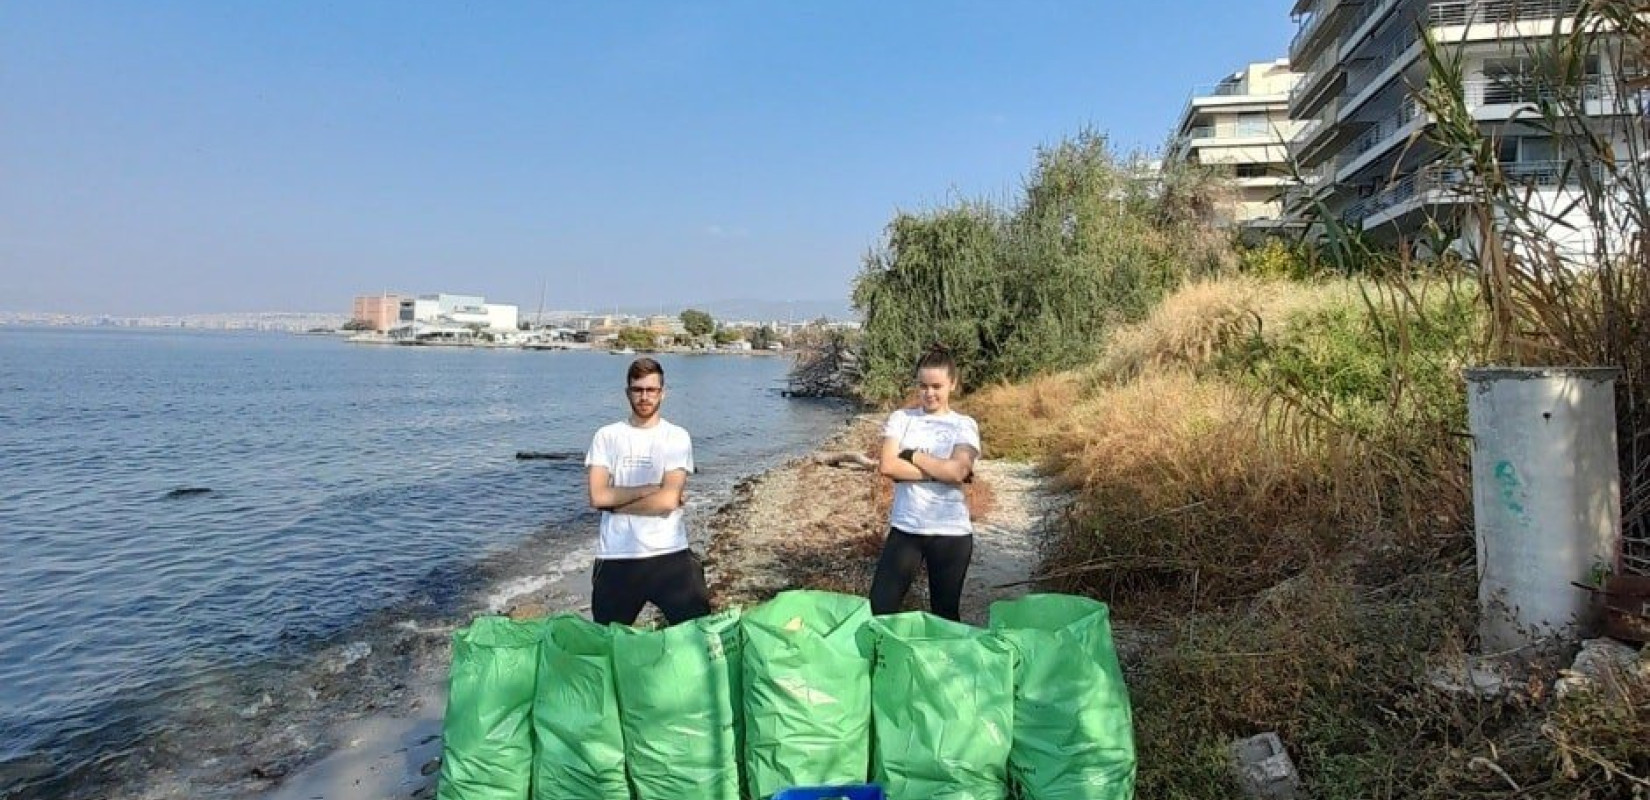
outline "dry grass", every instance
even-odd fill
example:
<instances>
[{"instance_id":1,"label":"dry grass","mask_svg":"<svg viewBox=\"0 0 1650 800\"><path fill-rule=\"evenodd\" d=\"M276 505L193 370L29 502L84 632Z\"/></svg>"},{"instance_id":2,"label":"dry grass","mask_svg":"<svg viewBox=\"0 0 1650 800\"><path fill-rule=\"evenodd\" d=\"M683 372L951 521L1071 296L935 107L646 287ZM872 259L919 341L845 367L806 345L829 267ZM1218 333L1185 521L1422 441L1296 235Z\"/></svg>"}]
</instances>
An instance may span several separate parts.
<instances>
[{"instance_id":1,"label":"dry grass","mask_svg":"<svg viewBox=\"0 0 1650 800\"><path fill-rule=\"evenodd\" d=\"M1624 670L1611 666L1592 689L1573 694L1556 703L1547 725L1542 726L1541 732L1556 750L1555 757L1560 773L1566 780L1579 783L1585 780L1610 786L1631 787L1638 797L1650 796L1650 656L1641 654L1638 665Z\"/></svg>"},{"instance_id":2,"label":"dry grass","mask_svg":"<svg viewBox=\"0 0 1650 800\"><path fill-rule=\"evenodd\" d=\"M969 395L959 406L978 421L989 457L1000 458L1031 459L1040 455L1059 432L1059 426L1083 394L1076 373L1061 373L1036 377L1017 384L1000 383Z\"/></svg>"},{"instance_id":3,"label":"dry grass","mask_svg":"<svg viewBox=\"0 0 1650 800\"><path fill-rule=\"evenodd\" d=\"M1380 398L1393 384L1385 374L1416 347L1384 348L1362 321L1369 307L1359 285L1345 280L1300 283L1241 277L1190 284L1167 299L1144 323L1120 331L1102 362L1086 374L1064 373L989 389L970 398L968 407L980 419L990 450L1037 457L1062 485L1079 493L1067 534L1052 549L1047 570L1061 588L1117 601L1223 603L1242 599L1320 562L1349 562L1391 571L1369 555L1390 548L1396 531L1426 541L1441 529L1457 532L1467 496L1458 449L1434 420L1405 419L1392 442L1371 441L1369 425L1349 426L1338 420L1349 409L1386 419L1385 401L1349 401L1365 394ZM1279 398L1269 383L1284 372L1292 394ZM1438 303L1428 300L1403 307L1430 308ZM1304 391L1316 405L1298 402Z\"/></svg>"},{"instance_id":4,"label":"dry grass","mask_svg":"<svg viewBox=\"0 0 1650 800\"><path fill-rule=\"evenodd\" d=\"M1353 543L1337 515L1323 514L1327 483L1320 463L1298 450L1275 445L1262 422L1262 405L1249 393L1223 381L1170 372L1150 375L1124 385L1101 390L1070 409L1046 463L1062 485L1079 493L1071 518L1073 534L1061 538L1049 559L1059 587L1125 603L1165 593L1193 603L1231 600L1260 590Z\"/></svg>"},{"instance_id":5,"label":"dry grass","mask_svg":"<svg viewBox=\"0 0 1650 800\"><path fill-rule=\"evenodd\" d=\"M1122 382L1151 371L1174 367L1200 372L1222 352L1244 337L1263 336L1285 327L1292 316L1347 296L1351 286L1343 281L1316 285L1245 277L1193 282L1170 296L1141 323L1120 328L1111 335L1105 353L1088 375L1099 383Z\"/></svg>"},{"instance_id":6,"label":"dry grass","mask_svg":"<svg viewBox=\"0 0 1650 800\"><path fill-rule=\"evenodd\" d=\"M1043 568L1056 588L1108 600L1121 627L1152 632L1127 665L1135 704L1141 796L1159 798L1233 797L1226 743L1266 729L1282 734L1313 798L1649 797L1646 686L1634 683L1608 703L1587 697L1554 704L1545 672L1494 700L1450 695L1430 686L1427 670L1471 650L1476 612L1468 469L1461 438L1460 344L1479 332L1473 298L1403 277L1387 284L1328 283L1300 286L1300 296L1267 304L1251 281L1189 287L1143 324L1120 335L1100 381L1069 373L1018 386L995 387L972 399L990 448L1002 441L1038 452L1046 469L1079 497ZM1265 341L1258 344L1236 320L1247 312L1259 319Z\"/></svg>"}]
</instances>

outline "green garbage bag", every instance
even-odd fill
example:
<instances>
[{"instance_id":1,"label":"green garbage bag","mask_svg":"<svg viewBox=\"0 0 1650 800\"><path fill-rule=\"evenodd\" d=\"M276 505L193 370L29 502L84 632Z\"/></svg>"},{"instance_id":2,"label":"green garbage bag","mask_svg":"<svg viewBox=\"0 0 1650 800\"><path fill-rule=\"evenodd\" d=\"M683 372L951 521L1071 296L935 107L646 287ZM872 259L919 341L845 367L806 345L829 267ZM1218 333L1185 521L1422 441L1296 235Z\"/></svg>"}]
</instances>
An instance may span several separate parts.
<instances>
[{"instance_id":1,"label":"green garbage bag","mask_svg":"<svg viewBox=\"0 0 1650 800\"><path fill-rule=\"evenodd\" d=\"M626 781L624 748L612 667L612 634L609 628L572 615L551 617L542 624L538 654L537 691L533 706L533 732L536 749L533 762L533 797L537 800L630 800L630 791Z\"/></svg>"},{"instance_id":2,"label":"green garbage bag","mask_svg":"<svg viewBox=\"0 0 1650 800\"><path fill-rule=\"evenodd\" d=\"M533 763L531 721L537 658L538 626L514 622L506 617L481 617L454 634L447 705L442 726L443 744L442 767L437 800L524 800L528 798Z\"/></svg>"},{"instance_id":3,"label":"green garbage bag","mask_svg":"<svg viewBox=\"0 0 1650 800\"><path fill-rule=\"evenodd\" d=\"M799 786L860 784L866 781L869 769L871 698L869 650L859 637L871 613L865 598L820 591L788 591L744 614L740 622L744 635L744 716L746 736L745 760L748 794L756 800L765 800L781 789Z\"/></svg>"},{"instance_id":4,"label":"green garbage bag","mask_svg":"<svg viewBox=\"0 0 1650 800\"><path fill-rule=\"evenodd\" d=\"M919 611L873 618L869 625L875 637L872 695L874 741L872 774L893 800L1003 800L1007 793L1007 763L1012 742L1014 655L1010 644L985 631Z\"/></svg>"},{"instance_id":5,"label":"green garbage bag","mask_svg":"<svg viewBox=\"0 0 1650 800\"><path fill-rule=\"evenodd\" d=\"M628 770L636 800L739 800L739 779L740 644L736 609L656 631L647 631L612 625L614 670Z\"/></svg>"},{"instance_id":6,"label":"green garbage bag","mask_svg":"<svg viewBox=\"0 0 1650 800\"><path fill-rule=\"evenodd\" d=\"M1128 800L1133 797L1136 765L1130 702L1114 647L1107 605L1087 598L1048 594L992 603L990 610L990 628L1014 644L1020 656L1016 687L1013 749L1009 761L1011 773L1026 800Z\"/></svg>"}]
</instances>

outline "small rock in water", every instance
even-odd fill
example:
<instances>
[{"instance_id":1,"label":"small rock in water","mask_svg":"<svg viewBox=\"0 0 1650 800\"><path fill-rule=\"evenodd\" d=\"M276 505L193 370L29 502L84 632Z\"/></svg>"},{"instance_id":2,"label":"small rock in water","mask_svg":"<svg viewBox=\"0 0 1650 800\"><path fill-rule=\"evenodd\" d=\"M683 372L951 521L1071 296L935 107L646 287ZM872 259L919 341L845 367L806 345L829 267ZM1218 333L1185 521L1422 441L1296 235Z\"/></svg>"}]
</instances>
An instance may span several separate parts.
<instances>
[{"instance_id":1,"label":"small rock in water","mask_svg":"<svg viewBox=\"0 0 1650 800\"><path fill-rule=\"evenodd\" d=\"M372 646L365 642L352 642L341 649L338 656L338 660L328 665L330 673L337 674L341 673L354 664L370 655L372 651Z\"/></svg>"},{"instance_id":2,"label":"small rock in water","mask_svg":"<svg viewBox=\"0 0 1650 800\"><path fill-rule=\"evenodd\" d=\"M5 790L25 782L51 775L57 769L51 759L43 755L30 755L13 760L0 762L0 790Z\"/></svg>"},{"instance_id":3,"label":"small rock in water","mask_svg":"<svg viewBox=\"0 0 1650 800\"><path fill-rule=\"evenodd\" d=\"M256 778L273 781L278 780L290 772L291 766L284 762L277 761L252 767L251 775Z\"/></svg>"},{"instance_id":4,"label":"small rock in water","mask_svg":"<svg viewBox=\"0 0 1650 800\"><path fill-rule=\"evenodd\" d=\"M208 487L180 487L168 491L165 496L168 499L174 499L207 494L212 493L212 489Z\"/></svg>"},{"instance_id":5,"label":"small rock in water","mask_svg":"<svg viewBox=\"0 0 1650 800\"><path fill-rule=\"evenodd\" d=\"M239 712L241 717L247 719L253 718L263 711L275 705L272 698L268 693L264 693L260 699L244 708Z\"/></svg>"},{"instance_id":6,"label":"small rock in water","mask_svg":"<svg viewBox=\"0 0 1650 800\"><path fill-rule=\"evenodd\" d=\"M439 771L441 763L440 757L433 758L421 766L420 770L420 774L424 776L429 776Z\"/></svg>"}]
</instances>

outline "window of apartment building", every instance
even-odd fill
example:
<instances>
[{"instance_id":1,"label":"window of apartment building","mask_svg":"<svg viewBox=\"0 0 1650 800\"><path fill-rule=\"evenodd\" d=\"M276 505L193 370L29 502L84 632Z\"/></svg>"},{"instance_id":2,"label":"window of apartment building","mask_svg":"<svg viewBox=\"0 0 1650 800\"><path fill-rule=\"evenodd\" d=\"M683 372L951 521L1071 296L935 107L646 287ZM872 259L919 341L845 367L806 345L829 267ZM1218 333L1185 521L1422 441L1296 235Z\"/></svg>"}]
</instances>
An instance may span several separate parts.
<instances>
[{"instance_id":1,"label":"window of apartment building","mask_svg":"<svg viewBox=\"0 0 1650 800\"><path fill-rule=\"evenodd\" d=\"M1503 164L1503 175L1512 182L1536 186L1554 186L1574 177L1559 158L1559 141L1550 137L1540 136L1536 137L1506 137L1498 141L1497 159Z\"/></svg>"},{"instance_id":2,"label":"window of apartment building","mask_svg":"<svg viewBox=\"0 0 1650 800\"><path fill-rule=\"evenodd\" d=\"M1562 80L1551 74L1551 67L1544 67L1530 57L1486 59L1483 66L1484 104L1516 104L1540 102L1543 98L1550 98ZM1597 54L1584 57L1582 68L1584 78L1582 90L1596 92L1596 82L1601 73L1601 62Z\"/></svg>"},{"instance_id":3,"label":"window of apartment building","mask_svg":"<svg viewBox=\"0 0 1650 800\"><path fill-rule=\"evenodd\" d=\"M1647 73L1645 60L1638 55L1629 53L1620 55L1617 70L1620 77L1630 79L1646 77Z\"/></svg>"},{"instance_id":4,"label":"window of apartment building","mask_svg":"<svg viewBox=\"0 0 1650 800\"><path fill-rule=\"evenodd\" d=\"M1557 148L1552 137L1527 137L1507 136L1497 142L1497 160L1503 163L1536 162L1548 162L1558 160Z\"/></svg>"},{"instance_id":5,"label":"window of apartment building","mask_svg":"<svg viewBox=\"0 0 1650 800\"><path fill-rule=\"evenodd\" d=\"M1269 117L1265 112L1261 113L1244 113L1239 115L1237 121L1235 135L1243 137L1266 136L1272 131Z\"/></svg>"},{"instance_id":6,"label":"window of apartment building","mask_svg":"<svg viewBox=\"0 0 1650 800\"><path fill-rule=\"evenodd\" d=\"M1486 59L1483 64L1483 76L1490 79L1508 79L1531 78L1552 73L1552 66L1544 66L1535 59L1525 56L1515 57ZM1597 53L1585 56L1582 65L1583 75L1594 76L1601 74L1601 60Z\"/></svg>"},{"instance_id":7,"label":"window of apartment building","mask_svg":"<svg viewBox=\"0 0 1650 800\"><path fill-rule=\"evenodd\" d=\"M1493 80L1505 80L1514 81L1534 74L1535 70L1533 60L1529 58L1495 58L1485 60L1483 67L1483 73L1485 78Z\"/></svg>"},{"instance_id":8,"label":"window of apartment building","mask_svg":"<svg viewBox=\"0 0 1650 800\"><path fill-rule=\"evenodd\" d=\"M1530 59L1523 58L1485 60L1483 71L1485 84L1483 102L1492 105L1522 103L1536 100L1534 88L1534 66Z\"/></svg>"},{"instance_id":9,"label":"window of apartment building","mask_svg":"<svg viewBox=\"0 0 1650 800\"><path fill-rule=\"evenodd\" d=\"M1277 174L1270 164L1259 164L1241 163L1234 166L1234 176L1240 178L1254 178L1267 177Z\"/></svg>"}]
</instances>

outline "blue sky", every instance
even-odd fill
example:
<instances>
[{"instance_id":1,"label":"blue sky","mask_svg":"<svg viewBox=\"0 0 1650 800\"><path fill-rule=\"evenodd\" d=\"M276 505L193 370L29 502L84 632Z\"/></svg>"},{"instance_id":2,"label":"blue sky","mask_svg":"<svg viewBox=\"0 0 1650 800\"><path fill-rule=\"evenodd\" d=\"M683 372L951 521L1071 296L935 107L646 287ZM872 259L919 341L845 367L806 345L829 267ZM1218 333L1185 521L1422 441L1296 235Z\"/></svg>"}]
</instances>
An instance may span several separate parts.
<instances>
[{"instance_id":1,"label":"blue sky","mask_svg":"<svg viewBox=\"0 0 1650 800\"><path fill-rule=\"evenodd\" d=\"M1192 90L1250 62L1283 56L1293 29L1286 0L1161 0L1155 3L874 1L854 2L219 2L7 0L0 4L0 310L143 314L276 310L345 312L356 293L462 291L533 307L546 284L548 308L664 305L731 298L785 301L845 298L863 256L895 211L931 208L961 198L1013 199L1037 149L1088 126L1108 133L1121 150L1157 149Z\"/></svg>"}]
</instances>

